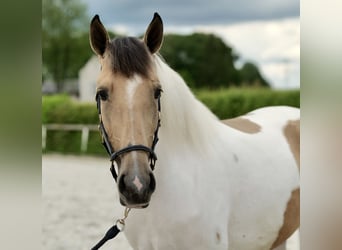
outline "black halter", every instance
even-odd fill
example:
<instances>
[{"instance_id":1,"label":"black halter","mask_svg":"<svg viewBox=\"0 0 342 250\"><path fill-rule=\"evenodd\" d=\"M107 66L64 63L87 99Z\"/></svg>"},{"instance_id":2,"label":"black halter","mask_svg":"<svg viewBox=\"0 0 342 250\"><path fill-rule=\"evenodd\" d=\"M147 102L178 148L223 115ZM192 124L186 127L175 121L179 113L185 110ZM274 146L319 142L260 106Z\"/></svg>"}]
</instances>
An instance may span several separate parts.
<instances>
[{"instance_id":1,"label":"black halter","mask_svg":"<svg viewBox=\"0 0 342 250\"><path fill-rule=\"evenodd\" d=\"M154 136L151 148L147 147L143 145L133 145L125 147L117 151L114 150L109 140L104 126L102 121L101 108L101 100L100 95L96 94L97 107L100 121L99 126L100 133L102 138L102 144L105 148L107 152L110 156L111 166L110 170L115 181L117 181L117 174L114 165L114 163L120 155L133 151L144 151L149 154L150 166L153 171L154 169L157 157L154 151L156 145L158 141L158 132L160 125L160 115L161 109L160 100L160 96L157 97L158 107L158 119L157 126L154 133Z\"/></svg>"}]
</instances>

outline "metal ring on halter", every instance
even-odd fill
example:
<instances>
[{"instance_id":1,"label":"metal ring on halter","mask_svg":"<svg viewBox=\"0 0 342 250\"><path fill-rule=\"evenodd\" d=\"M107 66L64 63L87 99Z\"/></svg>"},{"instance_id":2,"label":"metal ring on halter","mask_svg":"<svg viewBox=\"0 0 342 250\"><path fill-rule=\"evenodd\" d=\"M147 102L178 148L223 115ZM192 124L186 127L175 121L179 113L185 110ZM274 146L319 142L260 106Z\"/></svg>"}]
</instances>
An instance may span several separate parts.
<instances>
[{"instance_id":1,"label":"metal ring on halter","mask_svg":"<svg viewBox=\"0 0 342 250\"><path fill-rule=\"evenodd\" d=\"M130 212L131 208L127 208L126 206L124 213L124 217L120 219L117 220L116 223L117 228L121 231L123 231L125 227L125 221L128 216L129 212ZM122 226L119 226L120 225Z\"/></svg>"},{"instance_id":2,"label":"metal ring on halter","mask_svg":"<svg viewBox=\"0 0 342 250\"><path fill-rule=\"evenodd\" d=\"M125 226L125 222L124 219L119 219L116 221L116 225L120 232L121 230L121 232L124 231ZM122 226L119 226L120 225Z\"/></svg>"}]
</instances>

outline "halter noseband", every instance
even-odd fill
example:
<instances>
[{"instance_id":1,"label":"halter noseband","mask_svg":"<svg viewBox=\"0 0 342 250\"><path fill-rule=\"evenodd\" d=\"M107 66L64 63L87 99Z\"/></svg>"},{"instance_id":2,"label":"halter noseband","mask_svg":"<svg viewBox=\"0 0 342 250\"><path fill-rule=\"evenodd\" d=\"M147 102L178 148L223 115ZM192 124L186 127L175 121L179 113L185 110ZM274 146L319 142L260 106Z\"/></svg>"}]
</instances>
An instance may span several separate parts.
<instances>
[{"instance_id":1,"label":"halter noseband","mask_svg":"<svg viewBox=\"0 0 342 250\"><path fill-rule=\"evenodd\" d=\"M100 95L96 95L97 108L99 116L100 123L99 124L99 128L102 139L102 144L110 156L111 165L110 169L113 177L117 182L117 174L114 165L114 163L120 155L133 151L144 151L148 153L150 162L150 166L153 171L156 163L157 157L154 151L156 145L159 139L158 136L158 132L160 125L160 115L161 109L160 100L160 96L157 97L158 109L158 119L157 126L154 133L154 136L151 148L147 147L143 145L133 145L125 147L117 151L114 150L108 138L108 135L106 131L102 121L101 106L101 100Z\"/></svg>"}]
</instances>

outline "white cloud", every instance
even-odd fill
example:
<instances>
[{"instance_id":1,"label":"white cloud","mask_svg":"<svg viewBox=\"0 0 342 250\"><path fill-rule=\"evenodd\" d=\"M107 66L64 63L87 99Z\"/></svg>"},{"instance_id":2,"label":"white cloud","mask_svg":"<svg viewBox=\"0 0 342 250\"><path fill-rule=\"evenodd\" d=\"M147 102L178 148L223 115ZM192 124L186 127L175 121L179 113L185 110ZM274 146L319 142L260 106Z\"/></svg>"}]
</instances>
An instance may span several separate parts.
<instances>
[{"instance_id":1,"label":"white cloud","mask_svg":"<svg viewBox=\"0 0 342 250\"><path fill-rule=\"evenodd\" d=\"M299 62L300 58L300 31L299 18L291 18L291 19L268 21L261 21L249 22L231 25L207 26L202 26L194 27L194 31L213 33L219 36L238 53L243 61L252 61L258 64L265 78L269 80L273 87L278 88L300 88Z\"/></svg>"},{"instance_id":2,"label":"white cloud","mask_svg":"<svg viewBox=\"0 0 342 250\"><path fill-rule=\"evenodd\" d=\"M130 30L128 26L123 24L114 24L116 25L112 25L109 30L110 30L114 31L116 34L125 35L131 35L135 33L131 30Z\"/></svg>"},{"instance_id":3,"label":"white cloud","mask_svg":"<svg viewBox=\"0 0 342 250\"><path fill-rule=\"evenodd\" d=\"M285 63L281 62L283 63L265 63L261 64L261 70L266 77L267 75L267 79L271 80L272 82L272 86L275 88L281 89L288 88L299 88L300 86L300 69L299 62L295 63Z\"/></svg>"},{"instance_id":4,"label":"white cloud","mask_svg":"<svg viewBox=\"0 0 342 250\"><path fill-rule=\"evenodd\" d=\"M222 38L240 57L240 61L237 62L237 67L241 66L246 61L251 61L257 64L261 72L274 88L300 88L300 23L299 18L290 18L290 19L266 21L257 21L240 23L228 25L191 25L165 26L165 33L189 34L195 32L213 33ZM133 27L122 24L112 26L113 30L122 34L131 35L138 35L137 31Z\"/></svg>"}]
</instances>

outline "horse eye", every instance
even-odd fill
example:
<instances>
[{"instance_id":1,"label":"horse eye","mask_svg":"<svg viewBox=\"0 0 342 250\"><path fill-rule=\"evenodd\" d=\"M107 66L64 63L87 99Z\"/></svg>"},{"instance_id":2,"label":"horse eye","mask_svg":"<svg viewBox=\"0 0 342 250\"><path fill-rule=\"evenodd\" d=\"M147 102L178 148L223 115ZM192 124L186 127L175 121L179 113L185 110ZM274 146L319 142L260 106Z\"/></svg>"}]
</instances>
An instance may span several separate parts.
<instances>
[{"instance_id":1,"label":"horse eye","mask_svg":"<svg viewBox=\"0 0 342 250\"><path fill-rule=\"evenodd\" d=\"M106 90L99 90L97 93L98 97L99 95L101 99L102 100L104 101L108 99L108 91Z\"/></svg>"},{"instance_id":2,"label":"horse eye","mask_svg":"<svg viewBox=\"0 0 342 250\"><path fill-rule=\"evenodd\" d=\"M161 88L156 88L154 94L154 98L157 99L160 97L162 90Z\"/></svg>"}]
</instances>

